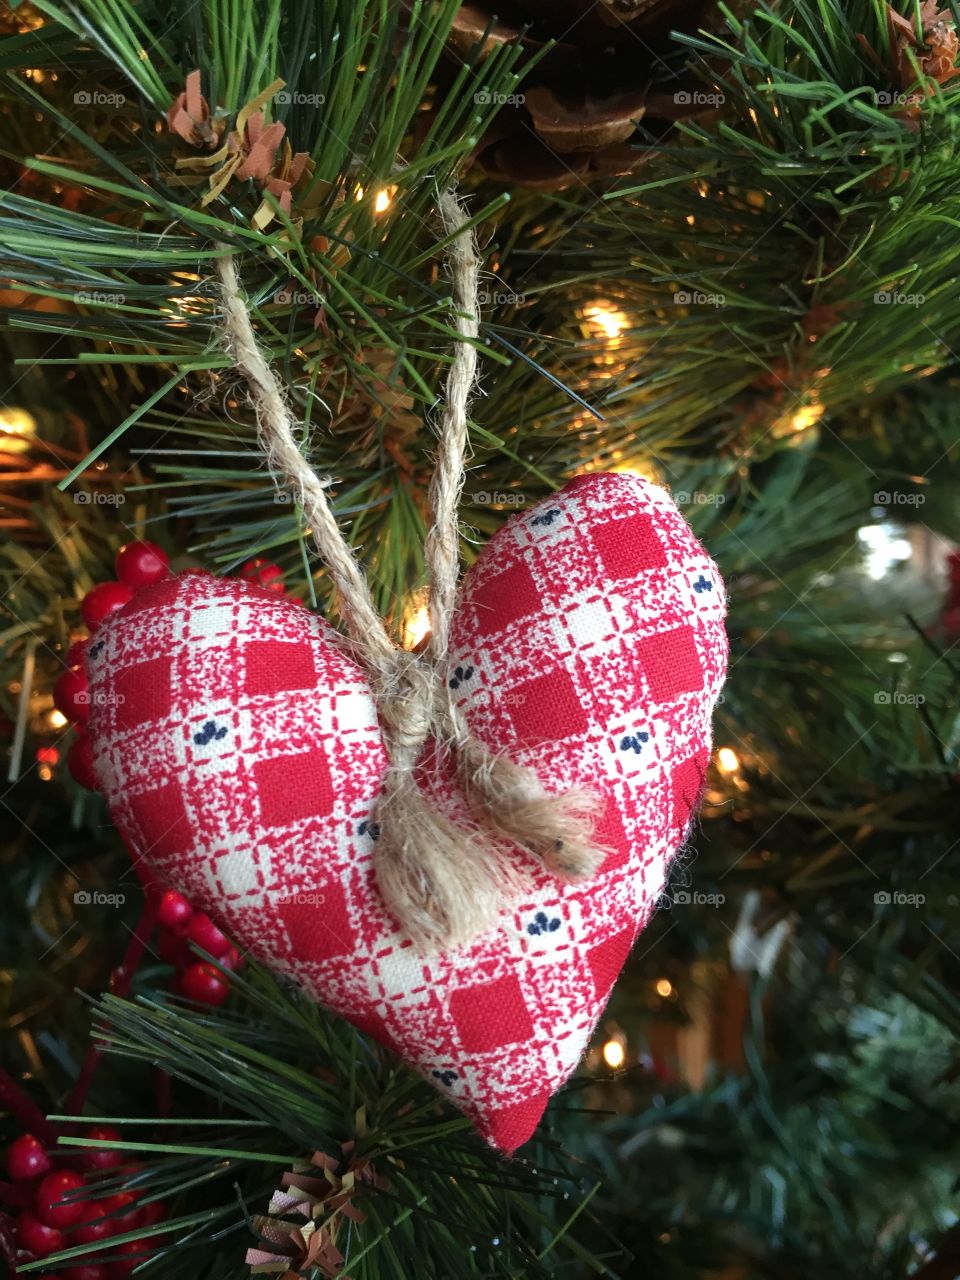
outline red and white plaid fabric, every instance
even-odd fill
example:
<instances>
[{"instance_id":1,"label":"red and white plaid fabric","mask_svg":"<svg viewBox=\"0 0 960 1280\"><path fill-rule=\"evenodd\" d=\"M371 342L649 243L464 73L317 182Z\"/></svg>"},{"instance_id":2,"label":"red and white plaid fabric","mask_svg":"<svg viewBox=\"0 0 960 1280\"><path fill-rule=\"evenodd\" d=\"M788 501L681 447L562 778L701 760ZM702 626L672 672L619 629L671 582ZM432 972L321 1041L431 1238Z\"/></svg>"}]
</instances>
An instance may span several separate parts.
<instances>
[{"instance_id":1,"label":"red and white plaid fabric","mask_svg":"<svg viewBox=\"0 0 960 1280\"><path fill-rule=\"evenodd\" d=\"M189 573L145 589L99 628L88 650L96 770L115 821L136 856L214 917L237 942L324 1004L391 1047L470 1115L489 1142L511 1151L529 1138L551 1096L579 1062L634 939L654 909L671 858L682 843L702 790L711 737L710 718L726 669L722 579L664 490L632 474L579 477L560 494L507 521L466 576L452 634L449 681L477 736L533 767L551 792L579 785L601 795L604 807L597 840L611 852L590 882L564 885L530 862L530 890L506 909L497 928L450 953L424 958L387 913L378 895L372 864L376 825L373 813L386 763L374 702L364 673L341 651L332 628L307 610L244 582ZM454 812L462 802L445 780L445 798Z\"/></svg>"}]
</instances>

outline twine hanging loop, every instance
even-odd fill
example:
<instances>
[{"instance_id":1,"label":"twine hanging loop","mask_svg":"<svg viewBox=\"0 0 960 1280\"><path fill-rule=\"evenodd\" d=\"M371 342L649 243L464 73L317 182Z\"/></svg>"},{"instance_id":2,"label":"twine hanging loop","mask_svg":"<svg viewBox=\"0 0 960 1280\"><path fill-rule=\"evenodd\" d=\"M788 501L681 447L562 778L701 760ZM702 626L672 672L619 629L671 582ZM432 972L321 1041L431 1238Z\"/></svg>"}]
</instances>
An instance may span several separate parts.
<instances>
[{"instance_id":1,"label":"twine hanging loop","mask_svg":"<svg viewBox=\"0 0 960 1280\"><path fill-rule=\"evenodd\" d=\"M304 456L301 430L282 385L258 344L231 250L218 260L222 304L222 343L246 381L258 424L260 443L271 471L292 490L311 529L316 548L335 585L349 652L367 671L375 695L389 762L375 813L379 829L375 857L378 885L386 906L424 953L467 942L494 925L508 900L521 892L528 878L510 846L526 849L558 877L576 879L592 876L605 853L592 840L593 797L578 793L555 796L546 793L534 773L476 739L450 697L447 675L449 635L459 582L459 508L468 442L468 409L477 374L479 256L465 211L456 193L447 189L437 200L447 239L457 342L446 382L435 469L428 494L432 520L425 544L431 630L424 652L418 655L396 647L375 605L365 575L340 530L326 493L331 481L317 477ZM453 818L425 772L425 753L437 764L451 760L469 815Z\"/></svg>"}]
</instances>

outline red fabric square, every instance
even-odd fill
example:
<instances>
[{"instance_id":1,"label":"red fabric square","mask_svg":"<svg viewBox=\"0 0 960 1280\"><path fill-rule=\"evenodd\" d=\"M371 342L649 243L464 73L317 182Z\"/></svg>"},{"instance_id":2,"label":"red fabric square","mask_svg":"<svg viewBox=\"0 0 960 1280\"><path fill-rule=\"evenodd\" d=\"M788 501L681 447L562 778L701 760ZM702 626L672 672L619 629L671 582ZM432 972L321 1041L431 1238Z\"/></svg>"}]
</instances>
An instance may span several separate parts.
<instances>
[{"instance_id":1,"label":"red fabric square","mask_svg":"<svg viewBox=\"0 0 960 1280\"><path fill-rule=\"evenodd\" d=\"M459 1034L464 1050L468 1052L488 1052L505 1045L526 1041L533 1036L533 1025L517 978L513 973L496 980L454 990L450 997L450 1014Z\"/></svg>"},{"instance_id":2,"label":"red fabric square","mask_svg":"<svg viewBox=\"0 0 960 1280\"><path fill-rule=\"evenodd\" d=\"M182 575L166 579L142 589L137 590L132 600L127 603L120 612L125 616L144 611L157 609L173 603L189 578Z\"/></svg>"},{"instance_id":3,"label":"red fabric square","mask_svg":"<svg viewBox=\"0 0 960 1280\"><path fill-rule=\"evenodd\" d=\"M179 783L172 782L154 790L129 796L129 804L135 821L142 835L142 842L138 852L151 859L164 859L189 852L193 845L193 836Z\"/></svg>"},{"instance_id":4,"label":"red fabric square","mask_svg":"<svg viewBox=\"0 0 960 1280\"><path fill-rule=\"evenodd\" d=\"M285 930L291 942L294 956L303 961L321 962L351 953L355 945L355 935L351 924L343 887L339 882L331 881L315 888L296 893L291 891L285 900L280 902L277 909Z\"/></svg>"},{"instance_id":5,"label":"red fabric square","mask_svg":"<svg viewBox=\"0 0 960 1280\"><path fill-rule=\"evenodd\" d=\"M530 1139L543 1115L550 1097L547 1091L518 1102L492 1110L486 1117L489 1138L501 1149L509 1154Z\"/></svg>"},{"instance_id":6,"label":"red fabric square","mask_svg":"<svg viewBox=\"0 0 960 1280\"><path fill-rule=\"evenodd\" d=\"M268 826L284 826L301 819L329 814L333 809L334 793L326 756L321 749L259 761L252 767L262 820Z\"/></svg>"},{"instance_id":7,"label":"red fabric square","mask_svg":"<svg viewBox=\"0 0 960 1280\"><path fill-rule=\"evenodd\" d=\"M114 684L114 695L117 701L118 727L122 729L132 728L146 722L162 720L170 713L172 699L170 674L171 670L171 658L161 656L118 671Z\"/></svg>"},{"instance_id":8,"label":"red fabric square","mask_svg":"<svg viewBox=\"0 0 960 1280\"><path fill-rule=\"evenodd\" d=\"M572 680L566 670L558 669L551 673L517 684L510 689L506 705L514 725L518 741L524 746L584 734L588 726L586 715Z\"/></svg>"},{"instance_id":9,"label":"red fabric square","mask_svg":"<svg viewBox=\"0 0 960 1280\"><path fill-rule=\"evenodd\" d=\"M646 570L665 567L667 563L665 549L655 530L651 516L644 514L614 519L591 529L590 534L602 562L606 576L614 580L634 577Z\"/></svg>"},{"instance_id":10,"label":"red fabric square","mask_svg":"<svg viewBox=\"0 0 960 1280\"><path fill-rule=\"evenodd\" d=\"M652 699L657 702L669 701L684 693L702 690L704 677L701 661L697 651L693 629L689 627L679 627L639 641L635 648L636 659L645 677Z\"/></svg>"},{"instance_id":11,"label":"red fabric square","mask_svg":"<svg viewBox=\"0 0 960 1280\"><path fill-rule=\"evenodd\" d=\"M605 1002L620 972L632 946L635 934L635 926L630 926L589 949L587 958L592 974L597 997Z\"/></svg>"},{"instance_id":12,"label":"red fabric square","mask_svg":"<svg viewBox=\"0 0 960 1280\"><path fill-rule=\"evenodd\" d=\"M476 611L478 632L483 636L504 630L520 619L537 612L541 606L541 598L529 569L522 563L517 563L509 568L489 578L473 592L470 598L471 607Z\"/></svg>"},{"instance_id":13,"label":"red fabric square","mask_svg":"<svg viewBox=\"0 0 960 1280\"><path fill-rule=\"evenodd\" d=\"M626 864L631 850L630 842L625 830L619 806L614 796L608 795L600 818L596 826L594 835L598 845L609 850L600 868L604 873Z\"/></svg>"},{"instance_id":14,"label":"red fabric square","mask_svg":"<svg viewBox=\"0 0 960 1280\"><path fill-rule=\"evenodd\" d=\"M706 752L701 752L676 765L671 772L672 814L672 828L685 829L691 814L698 805L705 785L708 758Z\"/></svg>"},{"instance_id":15,"label":"red fabric square","mask_svg":"<svg viewBox=\"0 0 960 1280\"><path fill-rule=\"evenodd\" d=\"M310 645L287 641L267 640L255 640L247 643L242 649L245 668L244 692L249 695L273 694L294 689L314 688L317 683L317 675Z\"/></svg>"}]
</instances>

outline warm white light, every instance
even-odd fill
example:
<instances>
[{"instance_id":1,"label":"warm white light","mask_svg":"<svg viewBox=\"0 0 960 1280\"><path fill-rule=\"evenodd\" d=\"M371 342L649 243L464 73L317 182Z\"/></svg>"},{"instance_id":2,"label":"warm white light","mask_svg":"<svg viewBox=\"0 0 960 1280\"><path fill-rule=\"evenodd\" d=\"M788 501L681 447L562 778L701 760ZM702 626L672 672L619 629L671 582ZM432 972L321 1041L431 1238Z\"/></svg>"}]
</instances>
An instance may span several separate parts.
<instances>
[{"instance_id":1,"label":"warm white light","mask_svg":"<svg viewBox=\"0 0 960 1280\"><path fill-rule=\"evenodd\" d=\"M37 424L34 416L24 409L4 407L0 409L0 451L11 453L25 452L30 449L31 438L36 436Z\"/></svg>"},{"instance_id":2,"label":"warm white light","mask_svg":"<svg viewBox=\"0 0 960 1280\"><path fill-rule=\"evenodd\" d=\"M806 430L817 423L823 415L826 407L821 403L813 403L802 407L794 414L791 423L792 431L799 432Z\"/></svg>"},{"instance_id":3,"label":"warm white light","mask_svg":"<svg viewBox=\"0 0 960 1280\"><path fill-rule=\"evenodd\" d=\"M428 606L424 604L414 608L404 617L402 630L403 634L403 646L407 649L415 649L426 637L430 631L430 616Z\"/></svg>"},{"instance_id":4,"label":"warm white light","mask_svg":"<svg viewBox=\"0 0 960 1280\"><path fill-rule=\"evenodd\" d=\"M629 326L629 318L623 311L618 309L608 302L596 302L585 307L583 313L584 318L607 338L612 340L617 339L622 332Z\"/></svg>"},{"instance_id":5,"label":"warm white light","mask_svg":"<svg viewBox=\"0 0 960 1280\"><path fill-rule=\"evenodd\" d=\"M48 714L47 718L49 726L55 729L60 729L66 726L68 722L67 718L58 708L53 708Z\"/></svg>"},{"instance_id":6,"label":"warm white light","mask_svg":"<svg viewBox=\"0 0 960 1280\"><path fill-rule=\"evenodd\" d=\"M731 774L737 771L740 767L740 761L735 751L728 747L721 747L717 753L717 761L718 767L722 773Z\"/></svg>"},{"instance_id":7,"label":"warm white light","mask_svg":"<svg viewBox=\"0 0 960 1280\"><path fill-rule=\"evenodd\" d=\"M625 1050L623 1044L618 1039L611 1039L604 1044L602 1051L604 1060L609 1067L615 1069L621 1067L625 1060Z\"/></svg>"},{"instance_id":8,"label":"warm white light","mask_svg":"<svg viewBox=\"0 0 960 1280\"><path fill-rule=\"evenodd\" d=\"M655 987L657 994L664 998L670 997L673 992L673 987L671 982L666 978L661 978L656 982Z\"/></svg>"},{"instance_id":9,"label":"warm white light","mask_svg":"<svg viewBox=\"0 0 960 1280\"><path fill-rule=\"evenodd\" d=\"M390 205L392 196L390 190L386 189L382 189L377 192L375 199L374 208L375 214L383 213Z\"/></svg>"}]
</instances>

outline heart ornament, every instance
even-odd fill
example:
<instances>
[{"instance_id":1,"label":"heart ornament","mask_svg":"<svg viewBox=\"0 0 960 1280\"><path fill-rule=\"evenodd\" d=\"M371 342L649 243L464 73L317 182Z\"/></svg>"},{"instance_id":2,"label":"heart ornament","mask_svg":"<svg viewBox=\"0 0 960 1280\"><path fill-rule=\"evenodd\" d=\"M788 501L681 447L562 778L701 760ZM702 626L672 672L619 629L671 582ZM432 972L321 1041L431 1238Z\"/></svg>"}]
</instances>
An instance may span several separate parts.
<instances>
[{"instance_id":1,"label":"heart ornament","mask_svg":"<svg viewBox=\"0 0 960 1280\"><path fill-rule=\"evenodd\" d=\"M345 652L337 632L305 608L244 582L190 572L147 587L98 627L87 650L95 772L113 818L139 863L208 912L236 943L398 1054L446 1094L496 1147L511 1152L531 1136L551 1095L577 1066L633 942L655 908L671 859L681 846L702 793L711 742L711 714L726 672L725 595L720 576L664 489L628 473L580 476L558 494L507 520L464 578L451 631L448 685L475 737L534 770L547 791L587 790L599 799L596 841L607 853L592 879L564 883L519 848L514 857L528 864L523 891L505 904L495 927L451 949L424 955L385 909L374 873L375 809L388 763L368 676ZM454 816L466 810L453 778L440 774L429 783L437 800Z\"/></svg>"}]
</instances>

